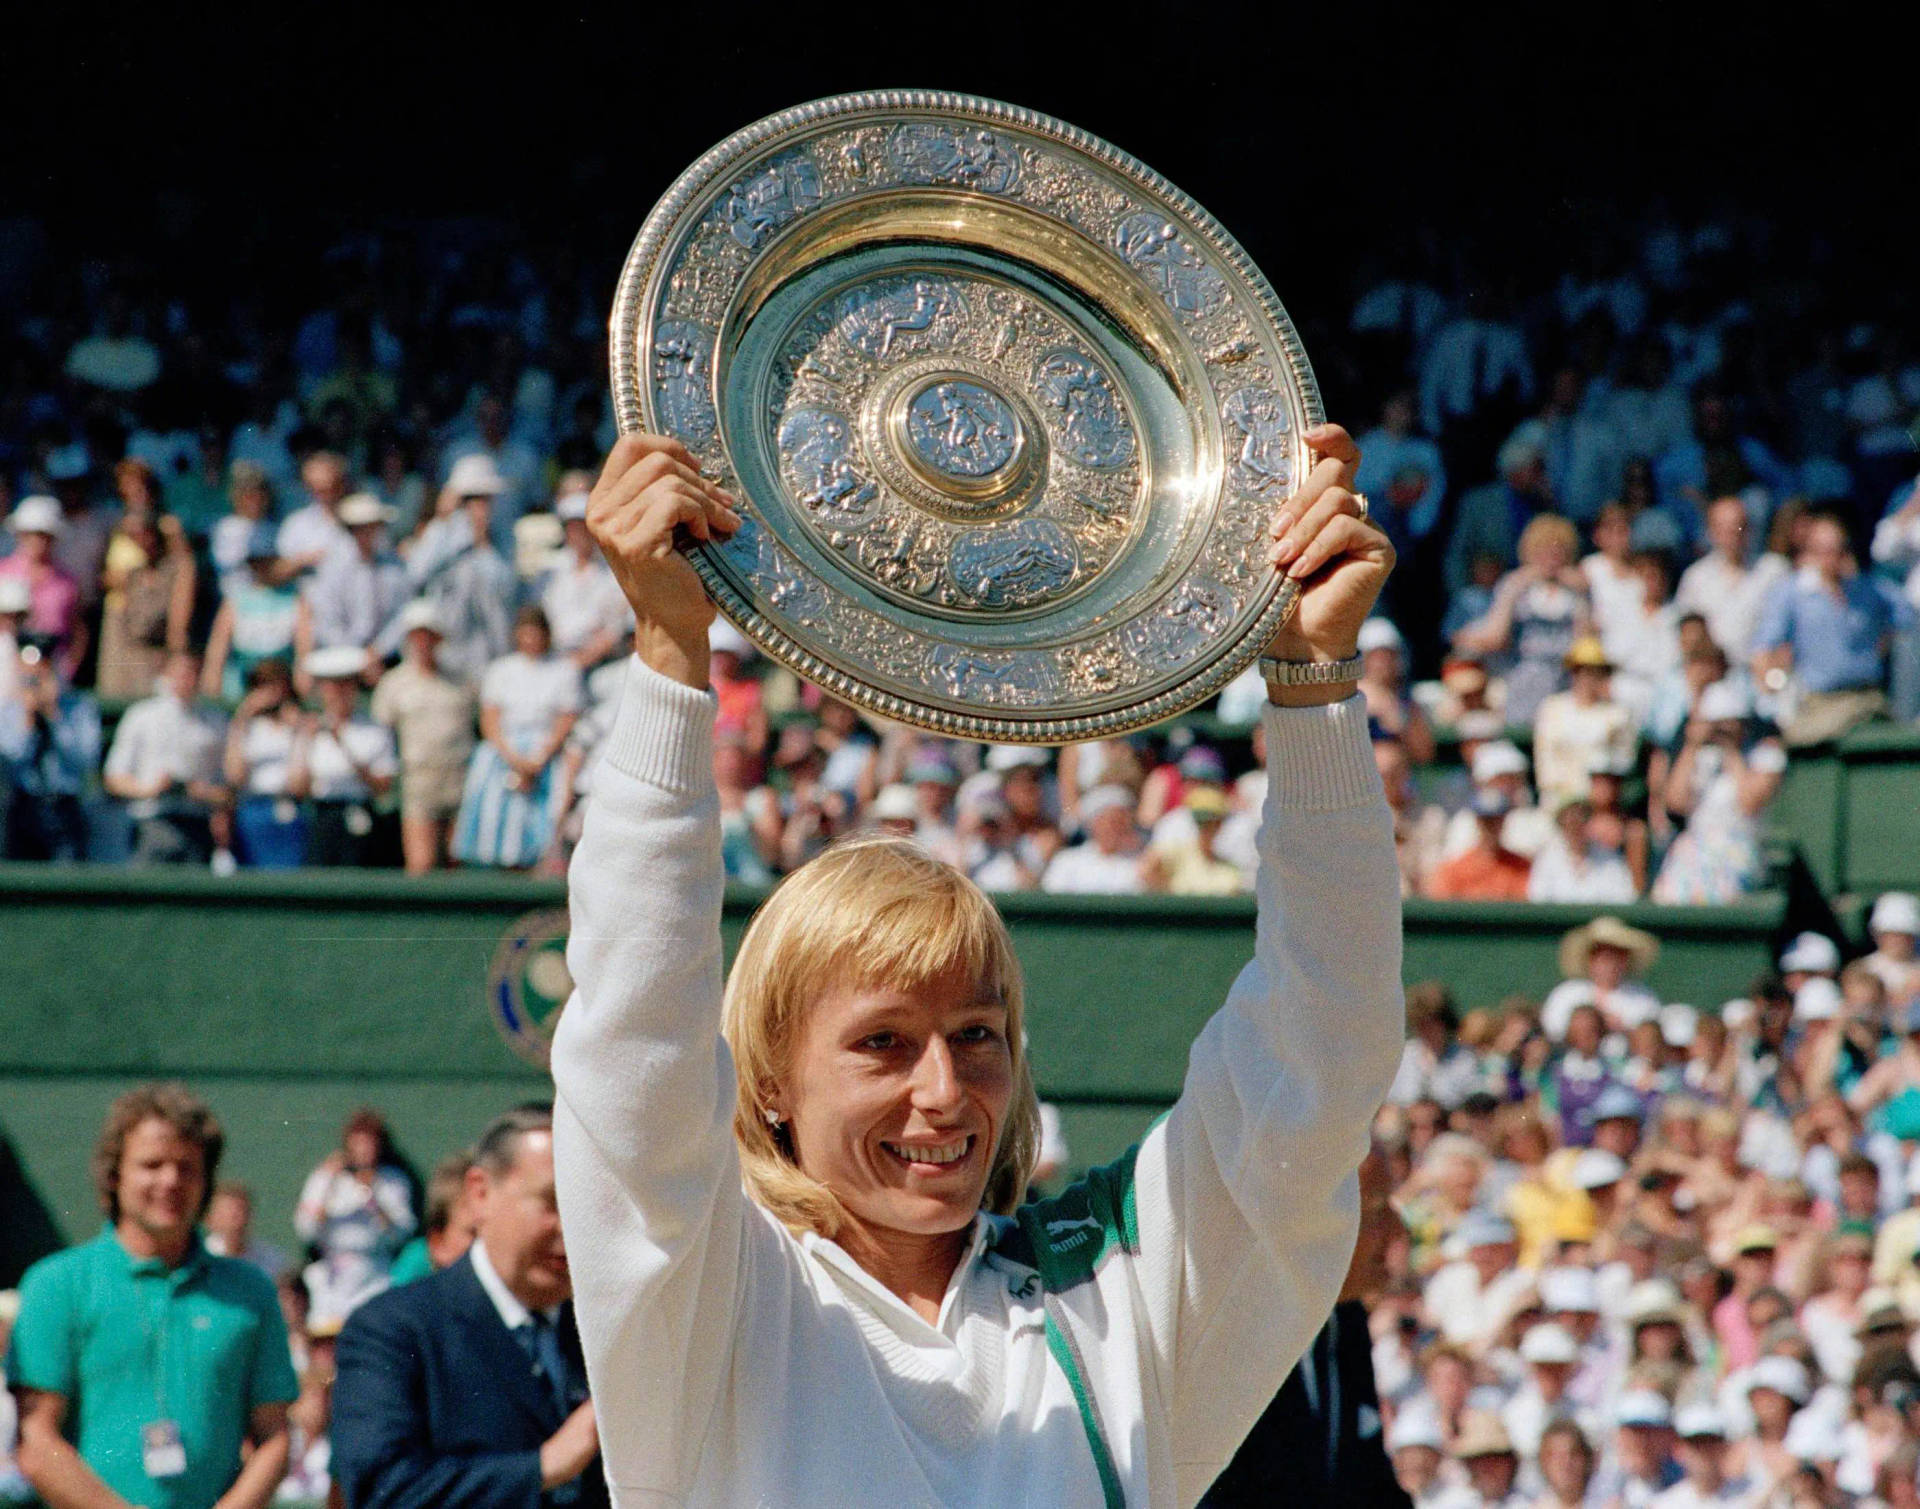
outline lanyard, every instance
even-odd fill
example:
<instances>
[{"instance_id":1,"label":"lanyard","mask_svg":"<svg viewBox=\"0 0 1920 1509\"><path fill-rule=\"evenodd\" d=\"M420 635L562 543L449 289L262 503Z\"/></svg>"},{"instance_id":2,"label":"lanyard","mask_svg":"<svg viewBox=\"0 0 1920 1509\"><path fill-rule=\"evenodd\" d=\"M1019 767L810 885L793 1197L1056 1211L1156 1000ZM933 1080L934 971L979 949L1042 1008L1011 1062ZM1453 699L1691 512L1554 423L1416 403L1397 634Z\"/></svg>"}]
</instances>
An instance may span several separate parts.
<instances>
[{"instance_id":1,"label":"lanyard","mask_svg":"<svg viewBox=\"0 0 1920 1509\"><path fill-rule=\"evenodd\" d=\"M142 1303L141 1312L144 1334L143 1354L154 1392L156 1419L169 1419L165 1404L167 1375L166 1369L171 1313L175 1289L174 1274L168 1270L159 1275L160 1298L158 1308L158 1326L154 1324L154 1306Z\"/></svg>"}]
</instances>

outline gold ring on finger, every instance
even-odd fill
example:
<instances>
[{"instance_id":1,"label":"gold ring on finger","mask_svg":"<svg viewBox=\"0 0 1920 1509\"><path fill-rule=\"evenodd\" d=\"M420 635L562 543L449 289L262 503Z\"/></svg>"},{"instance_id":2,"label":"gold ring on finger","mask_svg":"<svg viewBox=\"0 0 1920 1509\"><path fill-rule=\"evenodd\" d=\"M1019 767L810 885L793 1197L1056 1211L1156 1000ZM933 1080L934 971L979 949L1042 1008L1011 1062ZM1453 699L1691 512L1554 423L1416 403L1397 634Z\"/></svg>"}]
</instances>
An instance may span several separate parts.
<instances>
[{"instance_id":1,"label":"gold ring on finger","mask_svg":"<svg viewBox=\"0 0 1920 1509\"><path fill-rule=\"evenodd\" d=\"M1370 511L1369 501L1363 492L1353 492L1352 497L1357 509L1357 517L1364 522L1369 519Z\"/></svg>"}]
</instances>

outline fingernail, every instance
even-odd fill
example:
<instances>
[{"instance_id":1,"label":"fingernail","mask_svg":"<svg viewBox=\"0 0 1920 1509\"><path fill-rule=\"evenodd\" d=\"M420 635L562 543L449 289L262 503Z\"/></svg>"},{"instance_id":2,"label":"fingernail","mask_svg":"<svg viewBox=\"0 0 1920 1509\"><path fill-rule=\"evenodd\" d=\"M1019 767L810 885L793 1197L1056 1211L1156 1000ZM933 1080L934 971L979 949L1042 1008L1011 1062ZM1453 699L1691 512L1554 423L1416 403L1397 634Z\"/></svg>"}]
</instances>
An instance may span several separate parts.
<instances>
[{"instance_id":1,"label":"fingernail","mask_svg":"<svg viewBox=\"0 0 1920 1509\"><path fill-rule=\"evenodd\" d=\"M1300 546L1297 540L1289 537L1281 541L1276 552L1275 560L1278 564L1285 565L1295 559L1300 554Z\"/></svg>"},{"instance_id":2,"label":"fingernail","mask_svg":"<svg viewBox=\"0 0 1920 1509\"><path fill-rule=\"evenodd\" d=\"M1283 537L1292 526L1294 521L1290 513L1282 512L1276 516L1270 531L1271 535L1276 538Z\"/></svg>"},{"instance_id":3,"label":"fingernail","mask_svg":"<svg viewBox=\"0 0 1920 1509\"><path fill-rule=\"evenodd\" d=\"M1285 573L1291 578L1297 580L1301 579L1305 573L1303 569L1305 560L1294 560Z\"/></svg>"}]
</instances>

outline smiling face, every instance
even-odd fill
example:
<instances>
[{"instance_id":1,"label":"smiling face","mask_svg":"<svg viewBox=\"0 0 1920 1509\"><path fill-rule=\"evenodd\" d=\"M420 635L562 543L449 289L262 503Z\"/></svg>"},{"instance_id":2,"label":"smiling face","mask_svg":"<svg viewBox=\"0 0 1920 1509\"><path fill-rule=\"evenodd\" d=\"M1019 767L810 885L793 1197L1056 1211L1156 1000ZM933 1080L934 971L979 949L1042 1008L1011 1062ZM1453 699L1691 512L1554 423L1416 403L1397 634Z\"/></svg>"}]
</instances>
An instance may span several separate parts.
<instances>
[{"instance_id":1,"label":"smiling face","mask_svg":"<svg viewBox=\"0 0 1920 1509\"><path fill-rule=\"evenodd\" d=\"M792 1064L772 1107L786 1124L799 1168L832 1191L864 1236L883 1243L892 1235L935 1236L964 1231L979 1211L1014 1089L1007 1009L964 972L954 968L915 987L838 987L819 999L798 1030Z\"/></svg>"},{"instance_id":2,"label":"smiling face","mask_svg":"<svg viewBox=\"0 0 1920 1509\"><path fill-rule=\"evenodd\" d=\"M116 1193L119 1225L134 1225L154 1244L164 1249L184 1240L200 1214L206 1191L205 1150L161 1117L151 1117L137 1124L126 1138L121 1152Z\"/></svg>"}]
</instances>

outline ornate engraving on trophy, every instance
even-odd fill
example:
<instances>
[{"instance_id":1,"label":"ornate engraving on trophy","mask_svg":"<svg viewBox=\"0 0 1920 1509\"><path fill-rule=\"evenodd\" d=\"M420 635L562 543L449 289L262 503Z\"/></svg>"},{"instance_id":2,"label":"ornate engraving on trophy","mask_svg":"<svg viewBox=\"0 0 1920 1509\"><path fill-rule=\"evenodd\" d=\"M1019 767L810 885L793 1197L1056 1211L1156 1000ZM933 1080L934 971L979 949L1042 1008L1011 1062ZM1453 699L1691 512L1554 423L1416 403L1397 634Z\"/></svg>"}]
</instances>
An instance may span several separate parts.
<instances>
[{"instance_id":1,"label":"ornate engraving on trophy","mask_svg":"<svg viewBox=\"0 0 1920 1509\"><path fill-rule=\"evenodd\" d=\"M929 382L906 405L906 433L917 457L936 471L960 479L981 479L1001 470L1016 456L1024 437L1018 416L1003 396L979 383L957 378Z\"/></svg>"},{"instance_id":2,"label":"ornate engraving on trophy","mask_svg":"<svg viewBox=\"0 0 1920 1509\"><path fill-rule=\"evenodd\" d=\"M704 441L715 429L715 415L709 388L712 335L705 328L687 321L665 321L655 332L653 371L656 402L667 432Z\"/></svg>"},{"instance_id":3,"label":"ornate engraving on trophy","mask_svg":"<svg viewBox=\"0 0 1920 1509\"><path fill-rule=\"evenodd\" d=\"M743 247L755 250L776 230L820 203L822 197L819 169L804 149L779 156L733 184L721 205L721 214L735 240Z\"/></svg>"},{"instance_id":4,"label":"ornate engraving on trophy","mask_svg":"<svg viewBox=\"0 0 1920 1509\"><path fill-rule=\"evenodd\" d=\"M947 562L952 582L967 596L989 608L1026 608L1056 597L1072 586L1079 574L1079 564L1072 539L1063 528L1046 519L1026 518L996 528L968 531L955 540Z\"/></svg>"},{"instance_id":5,"label":"ornate engraving on trophy","mask_svg":"<svg viewBox=\"0 0 1920 1509\"><path fill-rule=\"evenodd\" d=\"M1125 632L1128 648L1137 658L1159 669L1174 669L1191 661L1208 642L1229 625L1237 605L1232 593L1215 580L1191 575L1154 611L1131 622Z\"/></svg>"},{"instance_id":6,"label":"ornate engraving on trophy","mask_svg":"<svg viewBox=\"0 0 1920 1509\"><path fill-rule=\"evenodd\" d=\"M877 495L877 488L858 467L856 455L857 440L848 421L840 413L806 406L789 412L778 433L782 471L795 496L819 514L840 525L864 516Z\"/></svg>"},{"instance_id":7,"label":"ornate engraving on trophy","mask_svg":"<svg viewBox=\"0 0 1920 1509\"><path fill-rule=\"evenodd\" d=\"M1177 313L1200 316L1211 314L1227 300L1227 281L1192 244L1181 237L1178 227L1154 211L1138 211L1122 219L1114 229L1112 240L1115 250L1159 291L1169 307Z\"/></svg>"},{"instance_id":8,"label":"ornate engraving on trophy","mask_svg":"<svg viewBox=\"0 0 1920 1509\"><path fill-rule=\"evenodd\" d=\"M991 194L1004 194L1016 184L1020 173L1019 154L1013 145L991 129L919 120L898 125L888 137L887 156L902 181L949 184Z\"/></svg>"},{"instance_id":9,"label":"ornate engraving on trophy","mask_svg":"<svg viewBox=\"0 0 1920 1509\"><path fill-rule=\"evenodd\" d=\"M1233 391L1222 406L1222 422L1238 439L1230 467L1235 482L1265 496L1292 486L1292 455L1288 437L1292 426L1285 400L1268 388L1250 386Z\"/></svg>"},{"instance_id":10,"label":"ornate engraving on trophy","mask_svg":"<svg viewBox=\"0 0 1920 1509\"><path fill-rule=\"evenodd\" d=\"M1083 465L1104 470L1123 465L1134 453L1133 431L1105 373L1087 357L1074 351L1054 350L1043 356L1034 373L1034 390L1059 416L1059 429L1065 452Z\"/></svg>"}]
</instances>

